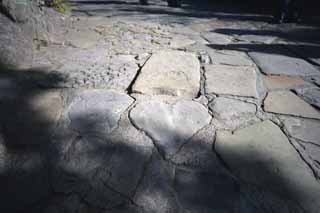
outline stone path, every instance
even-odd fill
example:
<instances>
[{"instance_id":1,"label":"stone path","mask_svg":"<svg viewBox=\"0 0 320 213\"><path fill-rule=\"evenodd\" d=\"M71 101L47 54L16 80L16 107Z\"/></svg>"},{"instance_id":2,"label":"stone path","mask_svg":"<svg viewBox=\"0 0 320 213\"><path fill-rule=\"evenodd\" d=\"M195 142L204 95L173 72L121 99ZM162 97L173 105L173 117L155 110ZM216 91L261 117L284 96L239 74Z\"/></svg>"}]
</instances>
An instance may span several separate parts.
<instances>
[{"instance_id":1,"label":"stone path","mask_svg":"<svg viewBox=\"0 0 320 213\"><path fill-rule=\"evenodd\" d=\"M285 27L276 28L263 22L241 21L226 19L217 19L214 13L204 12L196 16L192 10L167 8L164 1L152 1L149 7L138 6L136 1L128 1L117 4L79 1L74 7L74 12L67 22L72 26L59 35L60 40L38 45L32 69L28 71L6 72L0 74L0 184L0 212L78 213L165 212L204 213L208 212L249 213L253 212L318 213L320 208L320 134L319 87L320 71L318 66L290 48L299 41L285 37L290 34ZM258 32L266 30L275 32L272 36ZM235 32L249 30L246 35Z\"/></svg>"}]
</instances>

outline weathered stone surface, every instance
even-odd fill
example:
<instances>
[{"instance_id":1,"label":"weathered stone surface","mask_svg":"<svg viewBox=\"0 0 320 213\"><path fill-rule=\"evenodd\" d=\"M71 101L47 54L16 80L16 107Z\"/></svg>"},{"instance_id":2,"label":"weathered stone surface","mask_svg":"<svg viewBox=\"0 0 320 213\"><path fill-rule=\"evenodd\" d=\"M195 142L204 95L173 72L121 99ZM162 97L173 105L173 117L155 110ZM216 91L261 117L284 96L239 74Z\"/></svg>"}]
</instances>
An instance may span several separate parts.
<instances>
[{"instance_id":1,"label":"weathered stone surface","mask_svg":"<svg viewBox=\"0 0 320 213\"><path fill-rule=\"evenodd\" d=\"M238 38L237 39L248 42L255 43L266 44L270 44L274 42L277 38L276 36L264 35L241 35L236 37Z\"/></svg>"},{"instance_id":2,"label":"weathered stone surface","mask_svg":"<svg viewBox=\"0 0 320 213\"><path fill-rule=\"evenodd\" d=\"M191 98L197 96L199 90L200 84L200 64L197 58L194 54L188 53L181 51L162 51L152 55L150 59L146 63L142 69L133 87L133 92L134 92L152 95L169 95L185 97L189 97Z\"/></svg>"},{"instance_id":3,"label":"weathered stone surface","mask_svg":"<svg viewBox=\"0 0 320 213\"><path fill-rule=\"evenodd\" d=\"M246 53L238 51L224 50L216 50L212 51L209 51L209 54L212 60L212 63L218 65L218 64L222 65L241 66L253 66L254 64L250 58L248 57Z\"/></svg>"},{"instance_id":4,"label":"weathered stone surface","mask_svg":"<svg viewBox=\"0 0 320 213\"><path fill-rule=\"evenodd\" d=\"M247 128L235 131L234 133L221 131L217 133L215 148L218 153L236 175L250 185L255 185L265 189L275 198L283 196L289 201L297 202L306 212L317 212L320 206L317 200L320 195L320 186L314 177L308 166L307 166L282 132L279 127L269 121L266 121ZM281 206L281 209L290 209L292 206ZM277 199L269 205L277 205Z\"/></svg>"},{"instance_id":5,"label":"weathered stone surface","mask_svg":"<svg viewBox=\"0 0 320 213\"><path fill-rule=\"evenodd\" d=\"M283 122L286 129L292 137L307 142L311 142L319 145L320 147L320 121L308 119L304 119L300 118L299 119L290 117L290 118L282 116L281 119Z\"/></svg>"},{"instance_id":6,"label":"weathered stone surface","mask_svg":"<svg viewBox=\"0 0 320 213\"><path fill-rule=\"evenodd\" d=\"M213 113L214 117L215 118L223 122L225 126L231 129L236 129L242 126L243 126L247 125L256 121L258 121L257 117L255 116L256 112L256 107L254 104L228 98L218 97L213 100L209 105L209 107Z\"/></svg>"},{"instance_id":7,"label":"weathered stone surface","mask_svg":"<svg viewBox=\"0 0 320 213\"><path fill-rule=\"evenodd\" d=\"M100 90L86 90L76 95L74 99L71 103L67 111L67 115L70 120L70 127L74 130L80 133L84 134L95 133L95 132L107 134L111 132L118 126L118 122L122 113L133 103L133 99L125 94L110 91Z\"/></svg>"},{"instance_id":8,"label":"weathered stone surface","mask_svg":"<svg viewBox=\"0 0 320 213\"><path fill-rule=\"evenodd\" d=\"M304 117L309 118L313 118L320 119L320 113L314 108L290 91L277 91L273 92L269 92L265 100L264 101L264 110L268 112L272 112L275 113L292 115Z\"/></svg>"},{"instance_id":9,"label":"weathered stone surface","mask_svg":"<svg viewBox=\"0 0 320 213\"><path fill-rule=\"evenodd\" d=\"M145 173L134 197L134 200L140 207L141 205L146 212L153 212L157 213L164 212L180 212L181 210L176 198L173 186L174 177L174 173L173 168L169 166L169 164L162 160L158 153L154 152L151 159L149 164L146 168Z\"/></svg>"},{"instance_id":10,"label":"weathered stone surface","mask_svg":"<svg viewBox=\"0 0 320 213\"><path fill-rule=\"evenodd\" d=\"M71 45L71 46L84 49L91 48L97 45L98 42L101 37L98 33L92 30L70 30L67 34L66 36L67 40L66 39L67 44Z\"/></svg>"},{"instance_id":11,"label":"weathered stone surface","mask_svg":"<svg viewBox=\"0 0 320 213\"><path fill-rule=\"evenodd\" d=\"M0 105L0 111L4 129L5 132L12 145L17 144L21 145L23 144L28 146L35 145L47 146L52 134L51 130L56 124L63 110L63 101L60 92L62 91L52 90L43 91L39 90L23 91L20 97L19 95L14 103L8 101Z\"/></svg>"},{"instance_id":12,"label":"weathered stone surface","mask_svg":"<svg viewBox=\"0 0 320 213\"><path fill-rule=\"evenodd\" d=\"M190 101L180 101L173 105L169 105L158 101L151 101L149 102L143 102L137 105L130 113L130 118L138 128L144 131L153 138L155 143L165 157L168 158L172 157L186 141L190 138L199 130L210 122L211 118L206 108L202 105L196 102Z\"/></svg>"},{"instance_id":13,"label":"weathered stone surface","mask_svg":"<svg viewBox=\"0 0 320 213\"><path fill-rule=\"evenodd\" d=\"M197 42L187 37L183 36L174 36L170 42L170 46L171 48L175 48L177 49L186 47L192 45L196 43Z\"/></svg>"},{"instance_id":14,"label":"weathered stone surface","mask_svg":"<svg viewBox=\"0 0 320 213\"><path fill-rule=\"evenodd\" d=\"M211 32L209 33L205 33L201 35L211 44L221 45L225 45L229 44L232 40L230 36L225 35L217 33Z\"/></svg>"},{"instance_id":15,"label":"weathered stone surface","mask_svg":"<svg viewBox=\"0 0 320 213\"><path fill-rule=\"evenodd\" d=\"M216 94L222 94L239 96L254 97L258 97L257 90L257 80L256 71L254 67L238 67L222 65L207 65L205 68L205 78L206 76L205 89L207 94L213 93Z\"/></svg>"},{"instance_id":16,"label":"weathered stone surface","mask_svg":"<svg viewBox=\"0 0 320 213\"><path fill-rule=\"evenodd\" d=\"M22 0L17 1L9 0L2 0L0 3L0 7L4 10L6 14L15 21L18 22L25 22L30 18L31 14L31 7L32 1Z\"/></svg>"},{"instance_id":17,"label":"weathered stone surface","mask_svg":"<svg viewBox=\"0 0 320 213\"><path fill-rule=\"evenodd\" d=\"M260 67L262 72L269 75L282 75L299 76L320 75L320 72L313 66L307 62L302 59L298 58L293 55L288 51L284 49L267 49L260 52L249 52L249 54L256 64Z\"/></svg>"},{"instance_id":18,"label":"weathered stone surface","mask_svg":"<svg viewBox=\"0 0 320 213\"><path fill-rule=\"evenodd\" d=\"M200 173L181 169L177 169L175 175L175 188L177 192L177 196L181 204L187 212L198 212L209 213L214 211L219 212L233 212L238 210L238 206L239 194L237 190L237 186L231 177L221 173L217 172L216 174L204 173Z\"/></svg>"},{"instance_id":19,"label":"weathered stone surface","mask_svg":"<svg viewBox=\"0 0 320 213\"><path fill-rule=\"evenodd\" d=\"M295 91L298 95L302 97L305 101L314 106L320 109L320 88L318 87L309 87L305 88L296 88Z\"/></svg>"},{"instance_id":20,"label":"weathered stone surface","mask_svg":"<svg viewBox=\"0 0 320 213\"><path fill-rule=\"evenodd\" d=\"M136 62L134 55L127 55L107 56L107 49L103 46L98 46L100 47L85 50L79 49L59 47L50 47L44 52L39 52L36 57L37 63L33 66L44 66L41 64L49 64L50 70L54 70L54 73L61 75L61 80L57 82L43 81L39 78L39 84L51 87L69 87L76 88L80 87L89 88L96 88L100 89L103 88L115 90L123 92L127 89L135 77L139 68Z\"/></svg>"},{"instance_id":21,"label":"weathered stone surface","mask_svg":"<svg viewBox=\"0 0 320 213\"><path fill-rule=\"evenodd\" d=\"M309 83L305 81L300 77L278 76L264 76L263 79L267 89L270 90L281 90L290 89L301 86L306 86L310 85Z\"/></svg>"},{"instance_id":22,"label":"weathered stone surface","mask_svg":"<svg viewBox=\"0 0 320 213\"><path fill-rule=\"evenodd\" d=\"M192 169L194 171L203 172L207 172L216 173L225 172L224 168L220 164L218 159L216 155L213 151L213 144L215 136L215 126L209 125L200 131L193 137L180 149L178 153L177 152L171 160L170 160L181 167L184 167L188 169Z\"/></svg>"},{"instance_id":23,"label":"weathered stone surface","mask_svg":"<svg viewBox=\"0 0 320 213\"><path fill-rule=\"evenodd\" d=\"M49 193L49 187L47 162L42 150L36 149L29 146L28 148L16 146L13 148L10 146L14 146L14 141L11 141L11 138L4 138L1 131L0 134L0 171L1 177L0 188L1 186L0 196L1 200L0 205L0 210L3 212L18 212L29 206L46 198ZM16 134L20 134L20 132L16 132Z\"/></svg>"},{"instance_id":24,"label":"weathered stone surface","mask_svg":"<svg viewBox=\"0 0 320 213\"><path fill-rule=\"evenodd\" d=\"M32 47L33 37L32 33L27 30L22 29L21 27L13 23L11 20L0 13L0 65L11 66L21 68L25 68L29 67L32 63L33 54L32 53L33 45Z\"/></svg>"}]
</instances>

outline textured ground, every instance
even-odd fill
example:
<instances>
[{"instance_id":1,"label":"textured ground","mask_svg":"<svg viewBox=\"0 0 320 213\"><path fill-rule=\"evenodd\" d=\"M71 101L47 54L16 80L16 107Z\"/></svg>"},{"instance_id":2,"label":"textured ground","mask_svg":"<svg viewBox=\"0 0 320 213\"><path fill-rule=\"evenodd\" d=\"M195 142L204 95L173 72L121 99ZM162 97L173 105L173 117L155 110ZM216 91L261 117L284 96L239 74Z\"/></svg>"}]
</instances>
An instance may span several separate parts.
<instances>
[{"instance_id":1,"label":"textured ground","mask_svg":"<svg viewBox=\"0 0 320 213\"><path fill-rule=\"evenodd\" d=\"M167 8L164 1L151 1L148 7L139 6L137 1L79 1L73 3L73 12L66 25L70 28L59 29L60 34L49 42L40 42L35 46L36 52L32 70L2 73L0 80L0 182L1 212L90 213L146 212L225 213L319 213L320 205L320 51L319 31L312 26L288 25L273 26L265 22L269 17L201 11L189 9Z\"/></svg>"}]
</instances>

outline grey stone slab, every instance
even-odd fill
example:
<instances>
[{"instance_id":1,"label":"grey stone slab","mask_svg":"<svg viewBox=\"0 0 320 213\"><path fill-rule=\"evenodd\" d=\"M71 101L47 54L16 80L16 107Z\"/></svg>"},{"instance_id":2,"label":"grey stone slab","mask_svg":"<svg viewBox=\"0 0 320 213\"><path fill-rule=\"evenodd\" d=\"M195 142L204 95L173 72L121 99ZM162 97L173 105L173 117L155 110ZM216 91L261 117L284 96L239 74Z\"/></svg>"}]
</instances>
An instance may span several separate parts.
<instances>
[{"instance_id":1,"label":"grey stone slab","mask_svg":"<svg viewBox=\"0 0 320 213\"><path fill-rule=\"evenodd\" d=\"M133 199L135 203L142 207L146 212L153 212L157 213L164 212L181 212L180 206L176 198L173 186L174 177L173 168L169 164L162 160L161 156L155 151L151 158L149 164L146 168L144 175L138 188Z\"/></svg>"},{"instance_id":2,"label":"grey stone slab","mask_svg":"<svg viewBox=\"0 0 320 213\"><path fill-rule=\"evenodd\" d=\"M91 48L97 45L99 40L102 38L98 33L92 30L83 30L77 29L75 30L71 29L67 32L66 37L66 43L71 46L84 49Z\"/></svg>"},{"instance_id":3,"label":"grey stone slab","mask_svg":"<svg viewBox=\"0 0 320 213\"><path fill-rule=\"evenodd\" d=\"M122 113L133 103L133 99L126 94L104 90L85 90L80 92L74 98L67 110L66 113L70 121L70 127L74 130L82 134L86 134L97 133L107 134L111 132L118 126L118 122Z\"/></svg>"},{"instance_id":4,"label":"grey stone slab","mask_svg":"<svg viewBox=\"0 0 320 213\"><path fill-rule=\"evenodd\" d=\"M255 51L249 52L249 55L260 68L262 72L268 75L279 75L298 76L302 76L319 75L320 73L314 66L304 60L293 55L292 53L285 49L281 49L277 48L274 49L270 48L265 49L261 49L261 51Z\"/></svg>"},{"instance_id":5,"label":"grey stone slab","mask_svg":"<svg viewBox=\"0 0 320 213\"><path fill-rule=\"evenodd\" d=\"M307 102L312 105L320 109L320 88L318 87L307 87L305 88L296 88L294 91L300 96Z\"/></svg>"},{"instance_id":6,"label":"grey stone slab","mask_svg":"<svg viewBox=\"0 0 320 213\"><path fill-rule=\"evenodd\" d=\"M173 105L166 104L158 101L148 101L137 104L138 105L130 111L130 118L138 128L146 132L154 141L156 145L167 159L173 156L185 142L195 134L199 130L210 122L211 118L206 108L202 105L196 102L190 101L180 101Z\"/></svg>"},{"instance_id":7,"label":"grey stone slab","mask_svg":"<svg viewBox=\"0 0 320 213\"><path fill-rule=\"evenodd\" d=\"M269 92L265 100L264 101L264 110L268 112L298 116L309 118L311 118L320 119L320 115L319 111L318 111L292 92L288 91L276 91L274 92Z\"/></svg>"},{"instance_id":8,"label":"grey stone slab","mask_svg":"<svg viewBox=\"0 0 320 213\"><path fill-rule=\"evenodd\" d=\"M205 213L216 212L232 212L237 211L238 207L239 195L236 184L230 176L219 174L199 173L185 170L177 169L175 174L175 188L177 192L177 196L181 204L187 212L201 212Z\"/></svg>"},{"instance_id":9,"label":"grey stone slab","mask_svg":"<svg viewBox=\"0 0 320 213\"><path fill-rule=\"evenodd\" d=\"M189 97L191 98L196 96L200 88L200 64L197 58L194 54L181 51L163 51L153 54L151 57L146 63L142 69L136 81L133 86L133 92L151 95L170 95L182 97Z\"/></svg>"},{"instance_id":10,"label":"grey stone slab","mask_svg":"<svg viewBox=\"0 0 320 213\"><path fill-rule=\"evenodd\" d=\"M220 163L216 155L213 151L213 144L215 137L215 127L212 125L210 125L200 131L194 136L180 149L178 153L176 153L172 159L169 159L180 167L183 167L187 169L191 169L195 172L204 172L216 174L224 173L226 172L223 167Z\"/></svg>"},{"instance_id":11,"label":"grey stone slab","mask_svg":"<svg viewBox=\"0 0 320 213\"><path fill-rule=\"evenodd\" d=\"M223 65L206 65L205 68L205 75L206 79L205 84L205 90L207 94L213 93L218 94L233 95L238 96L253 97L258 98L257 89L257 75L255 67L245 67L241 66L239 67Z\"/></svg>"},{"instance_id":12,"label":"grey stone slab","mask_svg":"<svg viewBox=\"0 0 320 213\"><path fill-rule=\"evenodd\" d=\"M211 103L210 101L209 107L213 113L214 117L220 121L222 121L225 126L230 129L236 129L242 126L244 126L257 121L260 120L255 116L257 111L255 105L251 103L247 103L239 100L227 98L219 97L215 98Z\"/></svg>"},{"instance_id":13,"label":"grey stone slab","mask_svg":"<svg viewBox=\"0 0 320 213\"><path fill-rule=\"evenodd\" d=\"M278 206L290 213L291 206L279 206L276 198L280 197L285 200L292 201L291 204L296 203L307 212L318 212L319 206L320 186L310 169L300 157L298 152L294 148L278 126L269 121L264 122L242 129L236 131L232 133L223 131L217 133L215 149L230 168L237 176L250 185L258 186L268 191L275 199L270 205L275 207Z\"/></svg>"},{"instance_id":14,"label":"grey stone slab","mask_svg":"<svg viewBox=\"0 0 320 213\"><path fill-rule=\"evenodd\" d=\"M230 43L231 43L232 39L232 37L225 35L213 32L207 32L209 33L205 33L201 35L211 44L222 45L226 45Z\"/></svg>"},{"instance_id":15,"label":"grey stone slab","mask_svg":"<svg viewBox=\"0 0 320 213\"><path fill-rule=\"evenodd\" d=\"M298 118L300 119L295 118L291 118L282 116L281 119L283 122L286 129L292 137L307 142L311 142L319 145L320 147L320 121L310 119L306 119Z\"/></svg>"},{"instance_id":16,"label":"grey stone slab","mask_svg":"<svg viewBox=\"0 0 320 213\"><path fill-rule=\"evenodd\" d=\"M212 63L217 65L219 64L223 65L240 66L252 66L254 65L253 61L249 58L245 52L228 50L211 50L213 51L208 51L208 53L212 60Z\"/></svg>"},{"instance_id":17,"label":"grey stone slab","mask_svg":"<svg viewBox=\"0 0 320 213\"><path fill-rule=\"evenodd\" d=\"M43 69L43 64L46 64L47 69L52 72L47 75L54 74L59 77L57 80L53 81L41 79L34 79L39 84L48 87L87 88L110 89L122 92L128 89L129 86L135 77L139 68L134 55L124 55L108 56L107 47L101 45L94 48L86 49L78 49L67 47L51 46L43 51L36 53L34 68Z\"/></svg>"}]
</instances>

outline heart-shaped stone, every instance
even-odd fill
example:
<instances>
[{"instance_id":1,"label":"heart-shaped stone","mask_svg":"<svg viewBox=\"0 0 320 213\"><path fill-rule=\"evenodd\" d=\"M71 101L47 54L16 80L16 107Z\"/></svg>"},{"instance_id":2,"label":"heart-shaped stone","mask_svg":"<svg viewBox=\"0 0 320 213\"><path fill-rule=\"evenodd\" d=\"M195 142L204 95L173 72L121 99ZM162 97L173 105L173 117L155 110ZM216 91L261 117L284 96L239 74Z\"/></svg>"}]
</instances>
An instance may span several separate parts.
<instances>
[{"instance_id":1,"label":"heart-shaped stone","mask_svg":"<svg viewBox=\"0 0 320 213\"><path fill-rule=\"evenodd\" d=\"M130 113L130 117L135 126L148 134L154 141L157 147L164 156L167 159L171 158L189 138L190 138L198 131L205 126L210 123L211 117L206 108L202 105L193 101L180 101L172 105L157 101L149 101L138 104Z\"/></svg>"}]
</instances>

